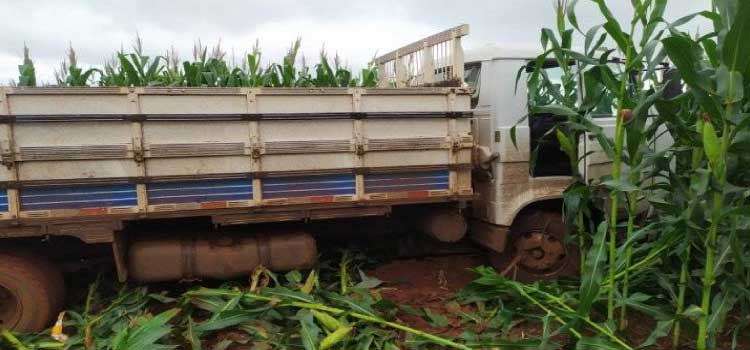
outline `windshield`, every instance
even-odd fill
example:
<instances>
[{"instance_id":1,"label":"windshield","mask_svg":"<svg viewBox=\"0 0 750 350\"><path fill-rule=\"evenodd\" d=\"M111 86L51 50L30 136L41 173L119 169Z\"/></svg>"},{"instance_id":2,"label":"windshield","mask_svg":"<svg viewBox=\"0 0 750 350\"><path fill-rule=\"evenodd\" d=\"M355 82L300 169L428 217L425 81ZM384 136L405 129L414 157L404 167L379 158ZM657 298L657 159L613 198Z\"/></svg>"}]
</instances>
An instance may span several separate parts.
<instances>
[{"instance_id":1,"label":"windshield","mask_svg":"<svg viewBox=\"0 0 750 350\"><path fill-rule=\"evenodd\" d=\"M481 62L477 62L473 63L465 64L464 80L469 87L473 89L473 92L471 98L471 108L474 109L478 104L480 91L481 73Z\"/></svg>"}]
</instances>

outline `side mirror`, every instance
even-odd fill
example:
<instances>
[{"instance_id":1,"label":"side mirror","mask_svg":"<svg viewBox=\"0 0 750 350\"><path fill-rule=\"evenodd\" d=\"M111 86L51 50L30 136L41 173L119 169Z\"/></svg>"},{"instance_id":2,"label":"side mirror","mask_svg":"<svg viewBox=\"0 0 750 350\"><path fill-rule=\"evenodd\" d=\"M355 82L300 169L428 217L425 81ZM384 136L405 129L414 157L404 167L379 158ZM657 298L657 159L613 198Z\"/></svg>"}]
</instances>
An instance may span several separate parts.
<instances>
[{"instance_id":1,"label":"side mirror","mask_svg":"<svg viewBox=\"0 0 750 350\"><path fill-rule=\"evenodd\" d=\"M676 97L683 93L683 86L681 76L679 72L676 68L669 68L664 72L663 77L664 81L667 82L667 85L664 92L664 98L671 99Z\"/></svg>"}]
</instances>

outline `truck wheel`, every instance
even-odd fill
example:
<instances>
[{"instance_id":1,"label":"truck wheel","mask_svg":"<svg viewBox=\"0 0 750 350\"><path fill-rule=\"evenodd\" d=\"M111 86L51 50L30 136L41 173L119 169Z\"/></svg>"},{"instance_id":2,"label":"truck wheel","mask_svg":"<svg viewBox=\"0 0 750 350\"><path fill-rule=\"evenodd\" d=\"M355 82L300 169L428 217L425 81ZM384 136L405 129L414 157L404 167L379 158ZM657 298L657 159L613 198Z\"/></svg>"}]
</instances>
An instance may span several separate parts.
<instances>
[{"instance_id":1,"label":"truck wheel","mask_svg":"<svg viewBox=\"0 0 750 350\"><path fill-rule=\"evenodd\" d=\"M504 253L493 253L490 258L492 265L501 273L510 278L525 282L556 279L562 277L578 277L580 261L578 247L574 244L565 244L565 240L568 229L564 222L560 213L545 211L538 211L518 216L511 229L509 244Z\"/></svg>"},{"instance_id":2,"label":"truck wheel","mask_svg":"<svg viewBox=\"0 0 750 350\"><path fill-rule=\"evenodd\" d=\"M60 270L46 259L29 254L4 251L0 251L0 326L22 332L36 332L45 329L62 308L64 301L64 282Z\"/></svg>"}]
</instances>

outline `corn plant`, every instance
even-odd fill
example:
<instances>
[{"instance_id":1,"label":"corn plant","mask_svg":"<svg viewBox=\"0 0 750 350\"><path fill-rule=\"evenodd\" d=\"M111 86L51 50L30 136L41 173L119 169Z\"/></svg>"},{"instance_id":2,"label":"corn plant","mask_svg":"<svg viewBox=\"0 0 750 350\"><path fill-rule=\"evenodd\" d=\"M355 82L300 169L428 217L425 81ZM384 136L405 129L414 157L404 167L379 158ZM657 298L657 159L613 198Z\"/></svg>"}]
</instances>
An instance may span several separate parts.
<instances>
[{"instance_id":1,"label":"corn plant","mask_svg":"<svg viewBox=\"0 0 750 350\"><path fill-rule=\"evenodd\" d=\"M575 225L580 250L586 246L584 216L590 217L588 210L589 192L582 174L578 171L579 153L578 141L581 131L577 126L578 122L578 96L576 74L576 65L571 63L573 59L570 54L574 30L566 24L566 15L569 9L567 1L559 0L555 5L555 9L557 21L555 30L547 28L542 29L541 42L544 53L528 66L523 67L519 70L516 80L516 92L523 72L533 68L526 80L528 95L529 118L532 123L535 118L553 115L557 116L559 122L540 139L539 146L532 150L530 169L536 167L536 160L543 144L553 137L557 139L561 149L569 159L574 182L565 191L564 212L566 221ZM552 81L544 67L552 62L561 72L559 81ZM585 276L585 255L581 254L581 274ZM515 134L515 126L511 134ZM520 121L526 122L526 117ZM567 121L558 118L568 118Z\"/></svg>"},{"instance_id":2,"label":"corn plant","mask_svg":"<svg viewBox=\"0 0 750 350\"><path fill-rule=\"evenodd\" d=\"M23 54L23 64L18 66L19 76L17 86L23 86L31 87L36 86L36 79L35 70L33 62L30 57L29 49L24 43Z\"/></svg>"},{"instance_id":3,"label":"corn plant","mask_svg":"<svg viewBox=\"0 0 750 350\"><path fill-rule=\"evenodd\" d=\"M162 63L163 57L159 56L151 59L151 57L142 55L141 51L136 50L136 52L128 54L118 52L117 57L119 61L121 72L127 86L155 86L162 85L159 77L164 67Z\"/></svg>"},{"instance_id":4,"label":"corn plant","mask_svg":"<svg viewBox=\"0 0 750 350\"><path fill-rule=\"evenodd\" d=\"M130 53L121 48L111 59L106 61L101 69L95 68L84 70L78 67L75 51L70 47L67 59L55 73L58 86L175 86L198 87L377 87L377 68L372 64L361 70L360 77L355 77L349 69L342 64L337 54L331 64L324 49L320 52L320 62L311 68L302 56L302 64L298 65L298 54L301 47L301 38L297 38L292 44L281 63L270 63L264 67L261 63L261 53L257 40L252 49L239 66L235 65L234 58L228 60L220 42L210 51L198 40L193 47L193 59L179 63L179 59L173 47L163 56L149 56L144 53L143 42L138 35ZM19 66L20 77L17 85L22 86L32 86L36 84L34 74L33 64L25 47L24 65ZM99 80L93 79L98 72Z\"/></svg>"},{"instance_id":5,"label":"corn plant","mask_svg":"<svg viewBox=\"0 0 750 350\"><path fill-rule=\"evenodd\" d=\"M720 304L718 309L712 307L712 299L722 303L736 298L732 289L723 289L713 294L717 273L721 273L725 262L715 254L720 248L720 237L733 241L736 234L735 219L724 212L728 205L741 205L742 197L738 198L727 193L728 177L728 167L727 163L730 147L737 135L743 132L747 123L747 100L744 92L750 73L750 44L747 40L750 36L750 3L734 1L714 2L713 21L716 39L702 38L696 40L683 33L677 32L663 42L669 56L677 66L692 95L700 105L703 119L701 130L703 149L710 175L710 225L704 238L705 262L704 260L697 347L702 350L708 348L710 334L716 333L716 324L709 324L715 314L726 312ZM737 258L741 259L742 254L737 254Z\"/></svg>"},{"instance_id":6,"label":"corn plant","mask_svg":"<svg viewBox=\"0 0 750 350\"><path fill-rule=\"evenodd\" d=\"M611 176L599 180L599 185L609 192L606 220L594 229L573 218L584 196L569 189L564 196L568 222L575 221L579 232L589 231L592 235L590 247L580 241L581 250L586 249L580 285L570 306L580 321L568 317L570 310L549 308L556 301L532 287L506 286L505 291L527 299L543 313L579 333L604 294L608 321L602 330L588 323L586 328L610 339L611 329L627 327L628 309L633 308L658 320L652 338L673 330L673 348L681 346L682 324L689 321L697 323L696 345L700 350L716 346L715 336L723 327L729 311L738 305L743 311L748 308L749 295L743 292L749 285L746 246L747 215L743 214L747 195L746 149L747 102L745 92L748 70L749 5L741 1L715 1L712 9L669 22L663 19L667 1L633 1L633 17L627 30L615 19L604 0L593 0L605 22L586 31L579 28L575 12L576 1L559 1L556 6L557 30L542 29L542 55L537 58L527 82L530 93L530 113L543 112L555 114L562 118L554 133L575 170L578 161L587 155L577 155L578 136L582 131L593 135L613 161ZM612 109L616 119L614 138L608 138L591 122L593 115ZM709 33L695 38L679 29L697 16L708 18L715 28ZM550 57L562 68L562 79L553 83L541 68ZM575 29L585 40L582 53L571 49L571 33ZM646 201L651 205L652 218L643 221L639 204ZM598 193L596 181L593 186L578 185L580 193ZM577 100L570 98L569 86L583 88ZM733 326L735 339L749 322L743 321ZM673 144L666 149L655 149L654 144L665 139ZM614 43L615 49L601 49L605 43ZM623 219L618 216L623 206L628 216ZM688 86L684 92L679 85L681 80ZM668 69L668 63L674 64L678 70Z\"/></svg>"},{"instance_id":7,"label":"corn plant","mask_svg":"<svg viewBox=\"0 0 750 350\"><path fill-rule=\"evenodd\" d=\"M563 150L570 159L575 178L582 178L577 172L579 159L577 141L582 130L597 136L602 147L613 159L612 179L601 182L610 189L608 256L608 319L614 320L617 264L617 232L619 201L624 193L629 202L626 239L634 233L638 196L637 186L641 181L637 165L641 162L649 132L645 127L648 110L662 92L653 88L644 89L644 80L656 81L654 47L663 31L656 31L666 4L664 1L648 2L636 7L629 34L624 33L603 1L595 1L607 23L584 32L580 29L575 13L576 1L559 1L556 7L557 35L550 29L542 29L542 46L545 51L536 61L535 67L541 67L551 54L562 71L561 90L551 85L543 69L536 68L529 79L531 91L539 90L539 86L545 86L544 92L552 97L543 105L532 105L544 100L530 98L532 112L542 110L567 117L567 121L562 124L575 133L557 132L557 138ZM615 109L616 121L614 140L607 139L590 119L593 113L603 109ZM573 194L587 193L583 186L577 185L567 190L566 205L575 208L583 208L580 203L586 200ZM601 55L597 53L607 37L613 38L623 58L612 58L614 50L606 50ZM586 38L583 53L571 50L574 30ZM633 169L626 180L621 176L625 159ZM629 273L624 273L623 296L627 297ZM580 210L576 220L581 237L584 229ZM636 30L642 33L641 40L636 41L633 37ZM589 266L582 260L583 274ZM630 262L630 258L625 258L626 272ZM585 86L585 91L577 91L578 85ZM631 256L633 252L628 249L625 256ZM624 321L625 310L623 306L621 316ZM585 247L584 242L580 240L581 249ZM624 160L625 151L629 152Z\"/></svg>"},{"instance_id":8,"label":"corn plant","mask_svg":"<svg viewBox=\"0 0 750 350\"><path fill-rule=\"evenodd\" d=\"M76 87L87 86L93 78L93 73L102 73L100 70L93 68L86 70L78 67L77 55L71 44L67 52L68 54L67 60L64 60L61 64L59 70L55 70L54 74L57 82L57 86L65 86Z\"/></svg>"}]
</instances>

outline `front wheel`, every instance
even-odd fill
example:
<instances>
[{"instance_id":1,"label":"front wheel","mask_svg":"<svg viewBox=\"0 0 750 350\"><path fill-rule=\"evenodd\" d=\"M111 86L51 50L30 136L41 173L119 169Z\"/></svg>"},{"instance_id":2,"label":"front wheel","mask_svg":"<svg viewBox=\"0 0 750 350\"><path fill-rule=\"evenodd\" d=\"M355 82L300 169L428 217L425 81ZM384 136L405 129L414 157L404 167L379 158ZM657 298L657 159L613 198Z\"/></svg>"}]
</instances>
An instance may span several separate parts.
<instances>
[{"instance_id":1,"label":"front wheel","mask_svg":"<svg viewBox=\"0 0 750 350\"><path fill-rule=\"evenodd\" d=\"M574 244L565 244L568 229L564 222L560 213L549 211L538 211L520 215L514 223L509 234L510 240L504 253L492 253L490 259L493 266L502 274L509 278L525 282L557 279L563 277L578 277L580 261L578 247Z\"/></svg>"},{"instance_id":2,"label":"front wheel","mask_svg":"<svg viewBox=\"0 0 750 350\"><path fill-rule=\"evenodd\" d=\"M0 327L25 332L35 332L43 330L63 307L64 299L64 283L61 273L58 268L44 258L27 253L4 250L0 252Z\"/></svg>"}]
</instances>

